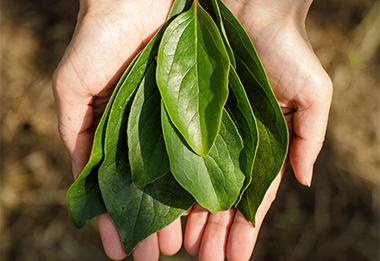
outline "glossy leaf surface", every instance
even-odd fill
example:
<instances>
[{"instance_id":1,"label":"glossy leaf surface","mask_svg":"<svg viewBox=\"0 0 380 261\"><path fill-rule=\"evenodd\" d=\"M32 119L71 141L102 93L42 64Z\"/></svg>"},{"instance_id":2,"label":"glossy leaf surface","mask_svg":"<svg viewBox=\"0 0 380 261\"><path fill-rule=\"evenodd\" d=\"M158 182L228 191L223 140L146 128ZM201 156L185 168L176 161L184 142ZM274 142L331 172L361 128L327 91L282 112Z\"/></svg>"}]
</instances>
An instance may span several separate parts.
<instances>
[{"instance_id":1,"label":"glossy leaf surface","mask_svg":"<svg viewBox=\"0 0 380 261\"><path fill-rule=\"evenodd\" d=\"M170 169L169 161L162 133L161 122L161 98L155 80L155 74L156 64L154 61L148 69L146 74L137 92L131 108L128 124L127 134L128 138L129 160L131 168L133 182L138 188L152 182L166 174Z\"/></svg>"},{"instance_id":2,"label":"glossy leaf surface","mask_svg":"<svg viewBox=\"0 0 380 261\"><path fill-rule=\"evenodd\" d=\"M251 222L255 226L255 216L268 188L280 171L284 163L288 148L288 133L286 123L281 110L270 86L264 70L253 45L249 37L241 25L226 6L219 0L218 0L226 31L235 54L236 64L236 71L245 89L255 115L259 132L259 145L253 169L252 180L250 185L243 195L238 207L247 220Z\"/></svg>"},{"instance_id":3,"label":"glossy leaf surface","mask_svg":"<svg viewBox=\"0 0 380 261\"><path fill-rule=\"evenodd\" d=\"M169 21L174 18L178 15L189 10L191 7L193 3L193 0L175 0L171 8L168 18Z\"/></svg>"},{"instance_id":4,"label":"glossy leaf surface","mask_svg":"<svg viewBox=\"0 0 380 261\"><path fill-rule=\"evenodd\" d=\"M244 192L251 182L251 177L254 163L256 156L257 149L259 144L259 135L256 120L254 115L248 98L244 88L235 70L232 67L230 71L229 84L230 88L229 97L226 106L228 110L238 129L243 141L246 160L243 167L244 167L246 175L247 175L241 192ZM238 201L234 204L236 204L240 201L240 197Z\"/></svg>"},{"instance_id":5,"label":"glossy leaf surface","mask_svg":"<svg viewBox=\"0 0 380 261\"><path fill-rule=\"evenodd\" d=\"M178 183L188 191L195 198L198 203L212 212L226 210L232 207L238 196L246 175L242 172L241 165L244 164L244 154L242 141L234 124L226 111L224 111L219 134L210 152L206 157L202 157L194 153L187 145L182 137L171 122L164 108L162 110L162 125L167 151L169 156L172 173Z\"/></svg>"},{"instance_id":6,"label":"glossy leaf surface","mask_svg":"<svg viewBox=\"0 0 380 261\"><path fill-rule=\"evenodd\" d=\"M158 180L143 187L138 188L133 184L129 165L127 143L127 123L131 105L135 92L134 83L127 88L120 90L112 106L113 111L110 115L106 131L105 158L99 170L99 185L108 212L111 219L119 231L124 248L126 254L130 254L137 245L140 242L152 234L162 229L174 221L184 213L194 202L193 198L181 187L174 180L171 175L167 175L163 178ZM145 81L146 80L142 80L142 85Z\"/></svg>"},{"instance_id":7,"label":"glossy leaf surface","mask_svg":"<svg viewBox=\"0 0 380 261\"><path fill-rule=\"evenodd\" d=\"M111 219L119 231L124 248L125 253L129 256L137 244L152 234L157 232L169 225L177 219L189 209L195 201L174 179L170 173L166 174L163 178L157 180L143 187L137 188L132 182L130 170L128 166L128 150L125 149L126 143L126 139L121 137L118 142L117 157L114 163L111 159L102 164L99 181L104 199Z\"/></svg>"},{"instance_id":8,"label":"glossy leaf surface","mask_svg":"<svg viewBox=\"0 0 380 261\"><path fill-rule=\"evenodd\" d=\"M253 76L251 72L239 58L236 58L237 63L243 84L245 84L248 96L251 102L251 105L256 116L259 133L259 145L253 169L252 180L250 185L245 192L237 208L244 214L246 218L254 224L254 220L257 210L261 203L270 185L279 173L284 163L288 148L288 133L286 123L280 108L275 99L274 95L269 95L262 89Z\"/></svg>"},{"instance_id":9,"label":"glossy leaf surface","mask_svg":"<svg viewBox=\"0 0 380 261\"><path fill-rule=\"evenodd\" d=\"M273 93L271 89L264 69L256 51L249 36L245 30L237 19L233 14L225 5L221 0L216 0L221 11L223 24L228 38L235 55L235 57L239 57L247 66L251 71L253 75L262 86L267 92Z\"/></svg>"},{"instance_id":10,"label":"glossy leaf surface","mask_svg":"<svg viewBox=\"0 0 380 261\"><path fill-rule=\"evenodd\" d=\"M170 118L189 145L198 155L205 156L209 153L219 131L223 108L228 96L228 86L229 58L222 39L217 27L212 19L195 0L190 10L180 15L170 23L165 32L159 49L156 79L164 103Z\"/></svg>"},{"instance_id":11,"label":"glossy leaf surface","mask_svg":"<svg viewBox=\"0 0 380 261\"><path fill-rule=\"evenodd\" d=\"M236 68L236 64L234 56L233 51L229 43L228 37L227 37L222 18L218 2L215 0L198 0L200 4L205 10L212 18L216 24L220 32L224 42L226 49L228 53L229 57L232 67Z\"/></svg>"}]
</instances>

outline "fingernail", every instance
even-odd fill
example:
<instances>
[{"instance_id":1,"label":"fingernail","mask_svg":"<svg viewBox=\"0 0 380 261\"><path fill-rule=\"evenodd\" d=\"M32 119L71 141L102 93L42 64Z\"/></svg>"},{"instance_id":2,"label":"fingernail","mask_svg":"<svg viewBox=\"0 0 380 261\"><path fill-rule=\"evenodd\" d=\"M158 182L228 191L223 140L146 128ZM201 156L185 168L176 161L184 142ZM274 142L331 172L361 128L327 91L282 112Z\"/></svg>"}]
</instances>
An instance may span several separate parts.
<instances>
[{"instance_id":1,"label":"fingernail","mask_svg":"<svg viewBox=\"0 0 380 261\"><path fill-rule=\"evenodd\" d=\"M72 167L73 175L75 180L78 178L79 174L78 170L74 161L72 159Z\"/></svg>"},{"instance_id":2,"label":"fingernail","mask_svg":"<svg viewBox=\"0 0 380 261\"><path fill-rule=\"evenodd\" d=\"M307 186L310 187L311 187L311 185L313 174L313 167L312 165L309 171L308 175L306 179Z\"/></svg>"}]
</instances>

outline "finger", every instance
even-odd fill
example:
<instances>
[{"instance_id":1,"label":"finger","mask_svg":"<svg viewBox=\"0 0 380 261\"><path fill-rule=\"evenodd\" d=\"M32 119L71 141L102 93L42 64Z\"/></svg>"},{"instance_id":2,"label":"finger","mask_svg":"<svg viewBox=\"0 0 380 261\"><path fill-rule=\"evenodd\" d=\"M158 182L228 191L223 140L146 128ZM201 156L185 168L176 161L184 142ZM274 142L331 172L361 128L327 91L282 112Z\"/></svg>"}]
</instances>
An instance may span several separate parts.
<instances>
[{"instance_id":1,"label":"finger","mask_svg":"<svg viewBox=\"0 0 380 261\"><path fill-rule=\"evenodd\" d=\"M132 254L133 255L134 261L154 261L159 259L159 258L158 238L157 233L155 233L147 238L143 241L139 243L135 249Z\"/></svg>"},{"instance_id":2,"label":"finger","mask_svg":"<svg viewBox=\"0 0 380 261\"><path fill-rule=\"evenodd\" d=\"M182 234L181 221L182 220L178 219L171 224L163 229L159 232L158 233L158 239L159 249L161 253L168 256L173 255L178 252L181 247L182 243Z\"/></svg>"},{"instance_id":3,"label":"finger","mask_svg":"<svg viewBox=\"0 0 380 261\"><path fill-rule=\"evenodd\" d=\"M310 186L313 172L313 166L322 147L325 137L328 118L330 109L332 94L332 84L330 79L326 73L324 78L321 76L313 82L319 85L323 85L323 87L315 88L317 92L314 96L315 98L306 109L302 109L294 112L293 121L293 126L294 136L292 139L290 144L289 157L295 176L302 184Z\"/></svg>"},{"instance_id":4,"label":"finger","mask_svg":"<svg viewBox=\"0 0 380 261\"><path fill-rule=\"evenodd\" d=\"M120 236L116 228L110 218L107 212L104 214L97 217L98 222L99 230L103 245L105 251L108 257L114 260L120 260L125 259L126 255L124 251Z\"/></svg>"},{"instance_id":5,"label":"finger","mask_svg":"<svg viewBox=\"0 0 380 261\"><path fill-rule=\"evenodd\" d=\"M277 191L283 175L284 167L283 169L273 182L269 188L260 206L257 211L255 221L256 226L254 228L251 223L247 221L243 215L238 210L231 226L226 249L226 253L228 261L244 261L249 260L256 242L258 235L260 229L263 222L264 218L276 196Z\"/></svg>"},{"instance_id":6,"label":"finger","mask_svg":"<svg viewBox=\"0 0 380 261\"><path fill-rule=\"evenodd\" d=\"M203 234L205 229L209 214L209 211L196 203L193 207L191 212L188 217L185 233L184 240L184 246L187 252L191 255L196 256L198 255L201 242Z\"/></svg>"},{"instance_id":7,"label":"finger","mask_svg":"<svg viewBox=\"0 0 380 261\"><path fill-rule=\"evenodd\" d=\"M236 209L232 209L228 210L210 214L207 223L205 230L203 234L202 240L199 252L199 260L208 260L223 261L225 257L227 241L231 224L235 215Z\"/></svg>"},{"instance_id":8,"label":"finger","mask_svg":"<svg viewBox=\"0 0 380 261\"><path fill-rule=\"evenodd\" d=\"M231 228L226 250L226 254L229 261L236 261L240 260L244 261L249 260L251 255L257 238L259 228L258 226L262 224L257 224L256 228L253 228L252 224L246 220L244 216L238 211L237 211Z\"/></svg>"}]
</instances>

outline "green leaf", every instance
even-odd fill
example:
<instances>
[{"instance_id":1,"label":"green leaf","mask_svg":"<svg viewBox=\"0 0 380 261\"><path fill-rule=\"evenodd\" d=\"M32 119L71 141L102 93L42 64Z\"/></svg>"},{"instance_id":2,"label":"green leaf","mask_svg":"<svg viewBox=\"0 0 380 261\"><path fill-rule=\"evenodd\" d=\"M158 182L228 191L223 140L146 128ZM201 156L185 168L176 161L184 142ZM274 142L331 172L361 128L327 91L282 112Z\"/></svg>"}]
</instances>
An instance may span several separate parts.
<instances>
[{"instance_id":1,"label":"green leaf","mask_svg":"<svg viewBox=\"0 0 380 261\"><path fill-rule=\"evenodd\" d=\"M106 210L102 196L100 192L96 173L90 175L79 177L75 183L73 183L68 192L67 196L69 213L73 222L74 226L78 229L82 228L86 223L95 217L105 213Z\"/></svg>"},{"instance_id":2,"label":"green leaf","mask_svg":"<svg viewBox=\"0 0 380 261\"><path fill-rule=\"evenodd\" d=\"M235 53L236 65L236 71L245 89L255 115L259 132L259 145L253 169L252 179L251 183L243 195L238 207L247 220L251 222L255 226L255 216L268 188L280 171L284 163L288 148L288 132L286 123L280 107L269 84L267 77L254 47L248 35L238 21L222 2L218 0L228 38Z\"/></svg>"},{"instance_id":3,"label":"green leaf","mask_svg":"<svg viewBox=\"0 0 380 261\"><path fill-rule=\"evenodd\" d=\"M126 132L120 133L121 129L126 129L123 124L127 124L127 120L129 116L130 108L132 102L137 88L140 84L146 74L149 67L155 63L155 57L157 56L158 48L162 35L165 29L165 25L164 25L141 52L139 57L130 71L125 80L125 82L118 92L112 105L106 128L105 145L105 160L115 159L115 154L117 150L118 139L120 139L120 135L126 136Z\"/></svg>"},{"instance_id":4,"label":"green leaf","mask_svg":"<svg viewBox=\"0 0 380 261\"><path fill-rule=\"evenodd\" d=\"M219 30L223 39L226 49L228 53L231 64L234 68L236 68L236 64L234 56L233 51L229 43L228 37L227 37L222 18L219 6L216 0L199 0L200 5L204 8L207 13L211 16L218 27Z\"/></svg>"},{"instance_id":5,"label":"green leaf","mask_svg":"<svg viewBox=\"0 0 380 261\"><path fill-rule=\"evenodd\" d=\"M127 139L127 123L131 105L135 94L137 85L141 82L146 73L148 66L153 63L158 51L158 46L162 33L165 28L165 25L154 37L141 53L140 57L125 80L127 84L118 93L112 106L112 111L109 117L106 130L105 145L105 157L103 162L100 167L98 177L100 189L109 215L119 232L121 237L125 252L129 255L139 242L170 224L179 217L194 203L194 198L177 184L169 173L162 178L141 188L137 188L132 182L128 158Z\"/></svg>"},{"instance_id":6,"label":"green leaf","mask_svg":"<svg viewBox=\"0 0 380 261\"><path fill-rule=\"evenodd\" d=\"M110 99L99 123L94 135L94 139L92 149L89 160L85 167L79 176L69 189L67 196L69 213L76 228L81 228L90 220L97 216L105 213L106 209L99 189L97 177L98 175L97 171L104 156L103 146L104 148L105 130L106 124L110 111L111 106L116 95L121 86L125 84L125 79L139 56L138 54L126 69L119 81Z\"/></svg>"},{"instance_id":7,"label":"green leaf","mask_svg":"<svg viewBox=\"0 0 380 261\"><path fill-rule=\"evenodd\" d=\"M182 188L169 173L162 178L141 188L137 188L132 182L128 166L128 162L123 160L128 159L127 150L120 148L120 158L117 164L109 164L102 166L104 174L99 180L110 217L113 222L119 231L124 248L125 253L129 255L137 245L140 242L169 225L185 213L196 201Z\"/></svg>"},{"instance_id":8,"label":"green leaf","mask_svg":"<svg viewBox=\"0 0 380 261\"><path fill-rule=\"evenodd\" d=\"M155 80L155 74L156 64L154 61L148 69L146 74L136 94L131 110L128 122L127 135L128 137L129 161L131 168L133 182L138 188L156 180L166 174L170 169L169 161L162 133L161 122L161 98Z\"/></svg>"},{"instance_id":9,"label":"green leaf","mask_svg":"<svg viewBox=\"0 0 380 261\"><path fill-rule=\"evenodd\" d=\"M150 235L159 231L170 224L182 215L194 203L194 199L180 186L176 182L170 173L162 178L141 188L137 188L132 182L128 159L127 138L125 134L127 125L128 105L125 112L122 116L120 125L112 125L107 128L107 132L119 134L106 145L106 157L99 171L99 183L106 206L111 219L119 231L125 252L128 256L138 244ZM130 104L131 99L128 99Z\"/></svg>"},{"instance_id":10,"label":"green leaf","mask_svg":"<svg viewBox=\"0 0 380 261\"><path fill-rule=\"evenodd\" d=\"M171 122L166 112L165 107L161 109L162 114L161 118L165 142L169 157L172 174L180 185L188 191L196 200L201 205L206 208L211 212L215 212L230 209L238 197L245 178L245 177L240 165L245 161L242 140L234 124L226 111L224 110L220 131L217 137L214 145L206 157L197 156L187 145L183 138Z\"/></svg>"},{"instance_id":11,"label":"green leaf","mask_svg":"<svg viewBox=\"0 0 380 261\"><path fill-rule=\"evenodd\" d=\"M246 93L244 88L235 70L231 67L229 81L230 88L229 97L226 106L228 110L238 129L243 141L246 161L244 164L244 166L246 177L244 184L242 188L241 195L244 192L251 182L251 178L253 166L255 159L257 150L259 143L259 135L256 120ZM238 204L241 198L241 196L235 204L236 205Z\"/></svg>"},{"instance_id":12,"label":"green leaf","mask_svg":"<svg viewBox=\"0 0 380 261\"><path fill-rule=\"evenodd\" d=\"M140 74L140 79L133 80L129 73L138 59L139 61L134 71L145 71L147 64L146 65L147 60L152 61L155 56L151 55L152 48L157 50L158 49L159 42L157 38L161 39L164 30L169 22L167 22L140 53L135 57L121 77L109 101L98 126L94 136L94 140L90 158L83 171L69 189L67 197L68 203L68 209L74 225L78 228L82 228L87 222L93 218L106 212L106 209L99 189L97 177L99 168L104 156L104 144L106 123L107 123L110 111L113 101L121 86L124 86L130 83L131 79L137 86L142 77ZM171 19L181 10L181 0L176 0L173 5L173 10L168 18ZM157 51L154 54L157 55Z\"/></svg>"},{"instance_id":13,"label":"green leaf","mask_svg":"<svg viewBox=\"0 0 380 261\"><path fill-rule=\"evenodd\" d=\"M246 218L250 222L255 226L255 215L264 197L266 192L273 181L279 173L284 163L288 148L288 135L287 126L284 118L275 96L267 93L256 80L251 72L239 58L237 58L237 68L239 68L240 76L244 86L246 87L246 91L251 103L252 108L255 114L259 131L259 145L253 169L252 182L245 192L238 206L238 208Z\"/></svg>"},{"instance_id":14,"label":"green leaf","mask_svg":"<svg viewBox=\"0 0 380 261\"><path fill-rule=\"evenodd\" d=\"M228 91L229 58L222 39L217 27L211 18L195 0L191 9L175 18L166 29L159 48L156 79L164 104L173 123L194 151L201 156L207 156L215 140L219 130L223 108L227 99Z\"/></svg>"},{"instance_id":15,"label":"green leaf","mask_svg":"<svg viewBox=\"0 0 380 261\"><path fill-rule=\"evenodd\" d=\"M127 145L127 138L125 134L127 122L126 122L128 111L126 111L121 124L117 130L109 129L112 133L119 133L117 138L113 142L106 145L106 149L107 155L112 155L103 162L99 171L99 183L107 209L111 219L119 231L125 252L128 256L138 244L150 235L159 231L170 224L182 215L196 201L182 187L178 185L170 173L169 173L162 178L141 188L137 188L132 182L130 170L128 162L128 150L125 149ZM108 150L112 152L108 154Z\"/></svg>"},{"instance_id":16,"label":"green leaf","mask_svg":"<svg viewBox=\"0 0 380 261\"><path fill-rule=\"evenodd\" d=\"M168 20L169 20L184 12L189 10L190 9L192 5L194 0L175 0L171 8L170 12L168 16Z\"/></svg>"},{"instance_id":17,"label":"green leaf","mask_svg":"<svg viewBox=\"0 0 380 261\"><path fill-rule=\"evenodd\" d=\"M223 23L225 28L228 39L236 57L238 57L247 64L251 71L254 76L266 91L272 92L264 69L258 55L252 42L249 36L245 30L237 19L233 14L225 5L221 0L217 0L219 5L222 16Z\"/></svg>"},{"instance_id":18,"label":"green leaf","mask_svg":"<svg viewBox=\"0 0 380 261\"><path fill-rule=\"evenodd\" d=\"M128 256L133 250L137 244L152 234L162 229L174 221L184 213L194 202L193 198L183 189L182 189L168 173L165 177L138 189L132 182L128 158L127 139L127 122L131 104L134 96L135 89L133 84L124 90L120 90L113 104L106 131L105 158L99 170L99 185L108 212L111 219L120 233L125 252ZM141 72L135 74L137 79Z\"/></svg>"}]
</instances>

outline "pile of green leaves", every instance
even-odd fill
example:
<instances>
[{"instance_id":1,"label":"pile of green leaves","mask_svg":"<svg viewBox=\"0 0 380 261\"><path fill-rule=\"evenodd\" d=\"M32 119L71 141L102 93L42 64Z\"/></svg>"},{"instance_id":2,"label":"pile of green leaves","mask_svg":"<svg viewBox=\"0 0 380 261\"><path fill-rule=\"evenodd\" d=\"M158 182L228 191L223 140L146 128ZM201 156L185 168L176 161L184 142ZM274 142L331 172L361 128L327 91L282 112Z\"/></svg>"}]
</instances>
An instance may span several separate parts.
<instances>
[{"instance_id":1,"label":"pile of green leaves","mask_svg":"<svg viewBox=\"0 0 380 261\"><path fill-rule=\"evenodd\" d=\"M68 191L68 206L74 225L80 229L92 218L107 212L119 231L126 254L130 254L139 242L170 224L178 218L196 202L213 212L236 208L254 225L256 212L268 188L283 166L288 144L288 135L286 123L249 36L227 7L219 0L176 0L173 5L168 20L139 54L133 60L121 78L112 95L97 128L89 162Z\"/></svg>"}]
</instances>

